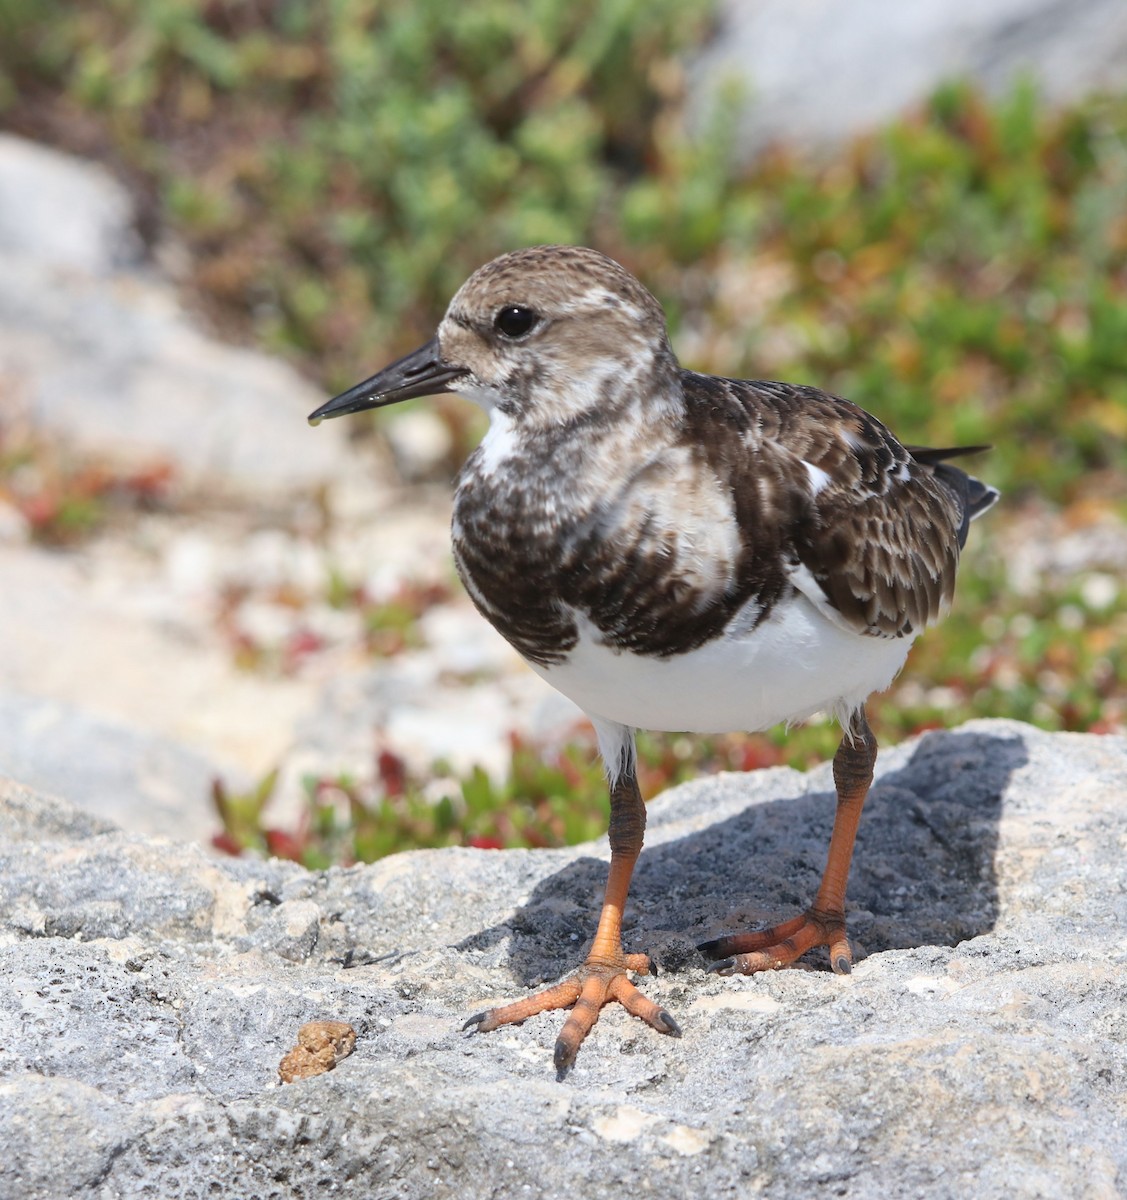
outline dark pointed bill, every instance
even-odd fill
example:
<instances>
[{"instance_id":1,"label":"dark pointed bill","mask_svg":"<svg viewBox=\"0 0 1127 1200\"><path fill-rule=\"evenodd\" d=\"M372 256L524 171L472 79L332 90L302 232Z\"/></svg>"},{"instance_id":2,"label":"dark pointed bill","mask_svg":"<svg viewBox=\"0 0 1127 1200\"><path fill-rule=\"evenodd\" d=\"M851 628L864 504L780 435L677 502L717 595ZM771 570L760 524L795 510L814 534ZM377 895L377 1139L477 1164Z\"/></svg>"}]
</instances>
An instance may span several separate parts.
<instances>
[{"instance_id":1,"label":"dark pointed bill","mask_svg":"<svg viewBox=\"0 0 1127 1200\"><path fill-rule=\"evenodd\" d=\"M453 367L442 362L437 337L418 349L398 360L371 377L332 399L312 413L308 419L312 426L324 420L392 404L412 398L443 393L450 390L448 385L466 373L463 368Z\"/></svg>"}]
</instances>

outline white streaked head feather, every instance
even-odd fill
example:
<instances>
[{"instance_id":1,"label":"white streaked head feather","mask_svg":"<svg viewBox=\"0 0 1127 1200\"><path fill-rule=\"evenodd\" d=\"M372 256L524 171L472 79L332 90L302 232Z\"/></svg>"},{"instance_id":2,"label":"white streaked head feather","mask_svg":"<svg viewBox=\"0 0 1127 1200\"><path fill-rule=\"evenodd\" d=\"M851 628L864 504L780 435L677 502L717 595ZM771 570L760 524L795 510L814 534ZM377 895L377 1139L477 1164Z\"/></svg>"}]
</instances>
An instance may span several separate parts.
<instances>
[{"instance_id":1,"label":"white streaked head feather","mask_svg":"<svg viewBox=\"0 0 1127 1200\"><path fill-rule=\"evenodd\" d=\"M502 407L525 429L553 427L582 419L592 411L618 407L626 402L641 403L652 421L680 415L682 401L678 365L669 344L662 307L626 270L605 256L580 247L535 247L500 257L476 271L456 293L437 331L442 361L465 372L451 388L491 413ZM511 306L527 309L536 316L535 324L523 335L507 336L497 318Z\"/></svg>"}]
</instances>

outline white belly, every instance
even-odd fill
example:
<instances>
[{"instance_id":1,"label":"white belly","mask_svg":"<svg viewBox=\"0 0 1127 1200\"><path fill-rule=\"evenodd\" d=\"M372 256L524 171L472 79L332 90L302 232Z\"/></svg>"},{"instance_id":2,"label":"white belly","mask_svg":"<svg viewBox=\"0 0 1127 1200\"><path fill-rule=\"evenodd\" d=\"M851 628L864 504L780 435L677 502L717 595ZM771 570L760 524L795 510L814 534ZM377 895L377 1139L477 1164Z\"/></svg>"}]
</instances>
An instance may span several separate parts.
<instances>
[{"instance_id":1,"label":"white belly","mask_svg":"<svg viewBox=\"0 0 1127 1200\"><path fill-rule=\"evenodd\" d=\"M607 648L592 625L579 616L580 639L565 663L546 667L530 664L542 677L591 716L641 729L711 733L763 730L781 722L801 720L821 710L843 715L862 704L870 694L887 687L904 663L914 637L886 639L853 634L823 617L801 594L779 608L752 633L732 633L691 652L666 659L654 659Z\"/></svg>"}]
</instances>

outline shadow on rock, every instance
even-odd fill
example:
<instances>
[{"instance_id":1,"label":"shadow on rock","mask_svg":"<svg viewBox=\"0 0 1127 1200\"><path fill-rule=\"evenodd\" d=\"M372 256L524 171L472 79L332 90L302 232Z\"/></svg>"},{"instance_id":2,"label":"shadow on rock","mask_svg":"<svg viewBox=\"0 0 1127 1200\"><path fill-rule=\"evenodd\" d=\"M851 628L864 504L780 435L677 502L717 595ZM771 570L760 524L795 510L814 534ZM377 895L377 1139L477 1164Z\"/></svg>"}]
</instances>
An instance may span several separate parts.
<instances>
[{"instance_id":1,"label":"shadow on rock","mask_svg":"<svg viewBox=\"0 0 1127 1200\"><path fill-rule=\"evenodd\" d=\"M848 889L847 920L857 958L888 949L935 945L952 946L993 929L999 905L994 865L1002 800L1012 774L1028 761L1022 739L975 732L926 734L905 766L880 777L870 793L861 823ZM756 804L700 832L643 850L634 878L623 932L627 951L648 951L665 970L706 962L694 948L699 941L785 919L805 908L817 890L829 840L835 801L833 792L816 792ZM510 938L510 968L526 987L557 978L579 963L597 923L607 863L582 857L543 881L510 920L460 942L457 949L484 948ZM803 961L829 968L824 951L814 951Z\"/></svg>"}]
</instances>

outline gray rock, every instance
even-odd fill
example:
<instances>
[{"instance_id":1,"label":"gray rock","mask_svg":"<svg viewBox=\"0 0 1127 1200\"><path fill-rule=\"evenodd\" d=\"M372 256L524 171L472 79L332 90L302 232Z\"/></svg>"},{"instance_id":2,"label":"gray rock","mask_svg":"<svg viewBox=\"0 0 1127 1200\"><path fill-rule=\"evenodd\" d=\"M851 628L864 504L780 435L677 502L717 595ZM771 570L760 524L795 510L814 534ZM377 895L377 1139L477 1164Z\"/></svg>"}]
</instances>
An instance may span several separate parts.
<instances>
[{"instance_id":1,"label":"gray rock","mask_svg":"<svg viewBox=\"0 0 1127 1200\"><path fill-rule=\"evenodd\" d=\"M311 956L319 940L321 912L317 904L310 900L295 899L282 902L270 915L249 939L249 944L270 951L283 958L295 962L303 962Z\"/></svg>"},{"instance_id":2,"label":"gray rock","mask_svg":"<svg viewBox=\"0 0 1127 1200\"><path fill-rule=\"evenodd\" d=\"M1073 102L1101 89L1121 87L1127 62L1127 8L1116 0L979 0L974 4L952 4L945 0L916 0L908 5L886 0L727 0L716 35L691 69L693 107L700 119L726 84L737 80L745 95L738 129L739 153L745 160L771 142L823 148L883 124L924 99L944 80L970 78L995 95L1007 92L1019 78L1031 78L1051 104Z\"/></svg>"},{"instance_id":3,"label":"gray rock","mask_svg":"<svg viewBox=\"0 0 1127 1200\"><path fill-rule=\"evenodd\" d=\"M0 1126L5 1132L5 1149L8 1156L0 1173L0 1199L19 1200L26 1196L58 1198L97 1195L117 1156L154 1124L140 1109L114 1101L102 1091L67 1078L28 1074L14 1080L0 1080ZM44 1156L43 1122L52 1129L50 1156Z\"/></svg>"},{"instance_id":4,"label":"gray rock","mask_svg":"<svg viewBox=\"0 0 1127 1200\"><path fill-rule=\"evenodd\" d=\"M346 431L329 425L313 436L303 418L325 398L285 363L260 353L225 345L207 336L181 309L174 288L141 260L128 195L101 167L6 136L0 139L0 380L0 418L21 414L51 434L64 437L84 452L131 468L170 462L184 487L285 499L329 485L346 464Z\"/></svg>"},{"instance_id":5,"label":"gray rock","mask_svg":"<svg viewBox=\"0 0 1127 1200\"><path fill-rule=\"evenodd\" d=\"M0 133L0 254L33 259L44 267L96 277L107 277L124 268L136 267L142 259L142 245L134 226L133 206L125 188L103 167L62 154L9 134Z\"/></svg>"},{"instance_id":6,"label":"gray rock","mask_svg":"<svg viewBox=\"0 0 1127 1200\"><path fill-rule=\"evenodd\" d=\"M220 773L232 778L198 753L170 739L98 717L90 713L56 701L0 690L0 773L39 790L67 796L82 809L145 834L173 836L185 840L205 840L219 828L218 816L206 806L212 780Z\"/></svg>"},{"instance_id":7,"label":"gray rock","mask_svg":"<svg viewBox=\"0 0 1127 1200\"><path fill-rule=\"evenodd\" d=\"M703 779L656 799L627 915L627 946L651 950L665 969L643 988L682 1021L683 1039L663 1038L613 1006L605 1012L565 1081L555 1081L550 1064L559 1013L487 1035L461 1035L464 1017L574 965L594 924L605 867L606 842L554 852L437 851L400 855L370 866L310 873L288 863L209 859L201 849L126 835L14 785L0 786L0 1197L358 1196L619 1195L629 1187L666 1195L1115 1197L1127 1182L1127 984L1125 980L1127 739L1042 733L1012 722L978 722L883 753L850 884L850 923L860 960L852 977L835 977L820 964L737 980L705 975L694 943L721 930L787 914L810 897L823 860L832 807L828 767L804 775L784 769ZM330 1073L280 1088L275 1071L303 1022L347 1020L359 1034L355 1052Z\"/></svg>"},{"instance_id":8,"label":"gray rock","mask_svg":"<svg viewBox=\"0 0 1127 1200\"><path fill-rule=\"evenodd\" d=\"M53 553L38 546L0 546L0 664L0 773L62 795L133 830L188 839L207 837L219 824L209 799L212 778L222 777L231 790L240 790L262 777L285 753L296 716L313 704L316 688L240 672L218 634L209 610L172 586L157 592L154 612L145 600L157 590L151 565L126 558L119 544L101 555Z\"/></svg>"}]
</instances>

